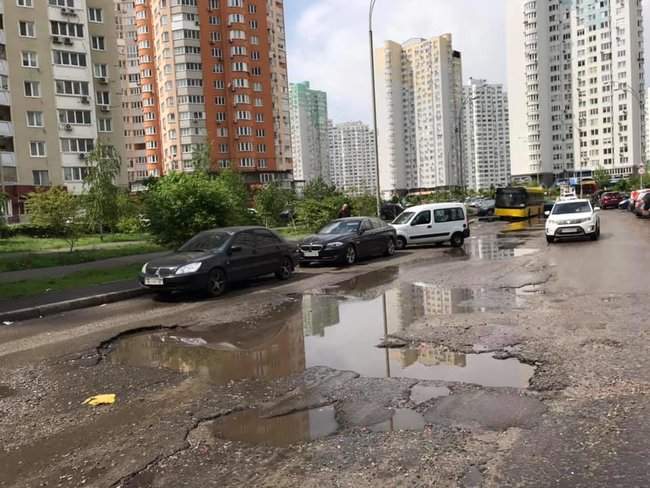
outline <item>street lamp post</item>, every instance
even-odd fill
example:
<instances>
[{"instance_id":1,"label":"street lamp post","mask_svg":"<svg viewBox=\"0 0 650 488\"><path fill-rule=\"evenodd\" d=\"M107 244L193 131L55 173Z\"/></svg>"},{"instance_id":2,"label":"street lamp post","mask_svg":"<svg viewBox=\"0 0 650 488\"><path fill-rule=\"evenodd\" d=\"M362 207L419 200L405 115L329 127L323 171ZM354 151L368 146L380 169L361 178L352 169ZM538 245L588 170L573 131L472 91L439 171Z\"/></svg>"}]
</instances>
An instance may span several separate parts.
<instances>
[{"instance_id":1,"label":"street lamp post","mask_svg":"<svg viewBox=\"0 0 650 488\"><path fill-rule=\"evenodd\" d=\"M471 92L466 96L462 96L460 106L457 115L457 125L456 130L458 137L458 150L457 152L459 160L461 183L461 188L466 191L465 170L465 166L463 162L464 153L462 131L463 123L462 117L465 106L469 102L477 100L480 98L478 95L472 96ZM482 82L477 88L477 90L485 87L485 82Z\"/></svg>"},{"instance_id":2,"label":"street lamp post","mask_svg":"<svg viewBox=\"0 0 650 488\"><path fill-rule=\"evenodd\" d=\"M623 82L618 84L616 88L613 90L614 92L621 91L630 93L635 99L639 105L639 110L643 110L639 93L634 89ZM644 158L642 142L643 138L641 133L639 139L641 145L641 149L640 153L641 163L640 167L643 167L645 173L645 166L643 158ZM640 183L642 189L643 187L643 176L644 175L640 174ZM616 123L613 121L613 125ZM612 98L613 101L613 95Z\"/></svg>"},{"instance_id":3,"label":"street lamp post","mask_svg":"<svg viewBox=\"0 0 650 488\"><path fill-rule=\"evenodd\" d=\"M381 218L381 210L382 202L380 184L379 156L378 145L378 141L379 137L378 133L377 112L376 90L375 83L374 43L373 38L373 13L376 0L371 0L369 8L369 33L370 55L371 72L372 94L373 115L374 133L374 146L375 160L376 182L376 194L377 216Z\"/></svg>"}]
</instances>

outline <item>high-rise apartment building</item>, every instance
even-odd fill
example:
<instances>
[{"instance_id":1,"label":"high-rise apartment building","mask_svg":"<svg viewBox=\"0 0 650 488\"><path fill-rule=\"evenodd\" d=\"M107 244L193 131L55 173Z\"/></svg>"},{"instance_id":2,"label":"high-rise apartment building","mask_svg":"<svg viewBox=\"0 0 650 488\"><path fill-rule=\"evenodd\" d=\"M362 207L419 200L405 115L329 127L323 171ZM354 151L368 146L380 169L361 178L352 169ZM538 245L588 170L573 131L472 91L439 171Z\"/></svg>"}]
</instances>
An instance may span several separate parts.
<instances>
[{"instance_id":1,"label":"high-rise apartment building","mask_svg":"<svg viewBox=\"0 0 650 488\"><path fill-rule=\"evenodd\" d=\"M464 174L466 187L475 190L495 188L508 185L510 181L510 163L509 140L508 111L507 96L501 84L489 84L484 80L471 79L470 84L464 87L463 132L463 159L465 166Z\"/></svg>"},{"instance_id":2,"label":"high-rise apartment building","mask_svg":"<svg viewBox=\"0 0 650 488\"><path fill-rule=\"evenodd\" d=\"M64 185L69 191L77 193L83 191L83 179L87 170L86 157L98 140L113 146L124 156L120 71L117 53L115 12L112 1L102 0L3 0L0 4L0 186L10 197L8 212L10 220L17 220L24 212L24 195L41 186ZM126 171L122 172L120 183L126 183Z\"/></svg>"},{"instance_id":3,"label":"high-rise apartment building","mask_svg":"<svg viewBox=\"0 0 650 488\"><path fill-rule=\"evenodd\" d=\"M462 184L462 169L460 163L460 143L459 132L461 120L462 86L461 54L452 48L452 35L447 34L430 39L412 39L402 45L388 40L384 46L375 50L375 70L377 97L379 156L380 166L380 186L383 193L388 195L413 189L429 189L458 186Z\"/></svg>"},{"instance_id":4,"label":"high-rise apartment building","mask_svg":"<svg viewBox=\"0 0 650 488\"><path fill-rule=\"evenodd\" d=\"M336 187L350 194L375 194L377 173L376 172L375 144L374 133L367 125L359 121L336 124L329 120L329 154L331 181Z\"/></svg>"},{"instance_id":5,"label":"high-rise apartment building","mask_svg":"<svg viewBox=\"0 0 650 488\"><path fill-rule=\"evenodd\" d=\"M292 136L293 160L293 172L295 180L307 182L320 177L326 181L330 181L327 102L327 96L325 92L311 89L308 81L300 83L291 83L289 91Z\"/></svg>"},{"instance_id":6,"label":"high-rise apartment building","mask_svg":"<svg viewBox=\"0 0 650 488\"><path fill-rule=\"evenodd\" d=\"M192 171L192 154L201 145L209 142L213 162L217 170L228 168L243 174L248 183L257 184L275 180L288 180L291 176L291 160L288 136L288 106L282 1L266 0L135 0L147 165L149 174L156 175L171 171Z\"/></svg>"},{"instance_id":7,"label":"high-rise apartment building","mask_svg":"<svg viewBox=\"0 0 650 488\"><path fill-rule=\"evenodd\" d=\"M558 176L589 174L597 168L604 168L614 177L628 176L635 172L644 154L644 105L645 97L642 5L640 0L518 0L508 3L508 77L510 116L512 171L514 175L540 177L548 183Z\"/></svg>"}]
</instances>

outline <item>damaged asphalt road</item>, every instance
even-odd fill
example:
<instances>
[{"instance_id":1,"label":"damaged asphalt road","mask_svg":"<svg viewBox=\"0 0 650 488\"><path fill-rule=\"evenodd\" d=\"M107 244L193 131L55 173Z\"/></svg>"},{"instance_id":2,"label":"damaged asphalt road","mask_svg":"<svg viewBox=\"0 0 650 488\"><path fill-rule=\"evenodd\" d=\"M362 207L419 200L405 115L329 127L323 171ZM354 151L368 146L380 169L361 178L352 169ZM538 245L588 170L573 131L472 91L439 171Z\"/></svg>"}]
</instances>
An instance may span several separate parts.
<instances>
[{"instance_id":1,"label":"damaged asphalt road","mask_svg":"<svg viewBox=\"0 0 650 488\"><path fill-rule=\"evenodd\" d=\"M602 241L546 245L538 225L520 227L497 223L478 224L462 250L435 247L408 251L388 261L368 261L350 269L313 268L302 272L288 284L266 279L235 290L221 300L195 300L187 297L161 302L146 298L0 327L0 487L60 487L351 486L572 486L647 486L650 413L646 327L643 320L649 310L642 279L650 270L650 261L643 258L645 225L625 213L604 212ZM116 404L91 408L81 404L86 397L102 393L116 393Z\"/></svg>"}]
</instances>

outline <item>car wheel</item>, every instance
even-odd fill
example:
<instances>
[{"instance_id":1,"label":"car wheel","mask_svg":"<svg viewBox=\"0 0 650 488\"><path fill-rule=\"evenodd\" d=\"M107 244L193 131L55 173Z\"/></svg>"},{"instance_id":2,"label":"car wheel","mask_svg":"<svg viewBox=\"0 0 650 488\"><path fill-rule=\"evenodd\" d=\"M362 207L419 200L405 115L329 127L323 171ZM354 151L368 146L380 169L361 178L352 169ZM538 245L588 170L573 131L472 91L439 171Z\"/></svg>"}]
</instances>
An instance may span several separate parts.
<instances>
[{"instance_id":1,"label":"car wheel","mask_svg":"<svg viewBox=\"0 0 650 488\"><path fill-rule=\"evenodd\" d=\"M452 235L450 242L452 247L457 248L461 247L464 243L464 237L462 233L458 232Z\"/></svg>"},{"instance_id":2,"label":"car wheel","mask_svg":"<svg viewBox=\"0 0 650 488\"><path fill-rule=\"evenodd\" d=\"M357 255L355 247L351 245L350 245L346 248L344 256L344 263L347 265L354 265L357 259Z\"/></svg>"},{"instance_id":3,"label":"car wheel","mask_svg":"<svg viewBox=\"0 0 650 488\"><path fill-rule=\"evenodd\" d=\"M385 256L393 256L395 253L396 248L395 241L391 238L389 238L386 245Z\"/></svg>"},{"instance_id":4,"label":"car wheel","mask_svg":"<svg viewBox=\"0 0 650 488\"><path fill-rule=\"evenodd\" d=\"M548 236L547 234L546 239L547 243L549 243L550 244L555 242L555 238L552 236Z\"/></svg>"},{"instance_id":5,"label":"car wheel","mask_svg":"<svg viewBox=\"0 0 650 488\"><path fill-rule=\"evenodd\" d=\"M208 285L206 290L209 296L214 297L218 297L222 295L226 290L227 286L227 278L225 273L221 268L216 268L210 272L208 279Z\"/></svg>"},{"instance_id":6,"label":"car wheel","mask_svg":"<svg viewBox=\"0 0 650 488\"><path fill-rule=\"evenodd\" d=\"M396 240L396 249L401 250L405 249L407 246L407 242L405 238L401 236L398 236Z\"/></svg>"},{"instance_id":7,"label":"car wheel","mask_svg":"<svg viewBox=\"0 0 650 488\"><path fill-rule=\"evenodd\" d=\"M594 233L592 233L590 237L592 241L596 241L599 239L600 235L600 229L598 226L596 230Z\"/></svg>"},{"instance_id":8,"label":"car wheel","mask_svg":"<svg viewBox=\"0 0 650 488\"><path fill-rule=\"evenodd\" d=\"M282 280L286 280L290 279L293 273L293 263L288 257L284 257L282 263L280 270L275 273L276 278Z\"/></svg>"}]
</instances>

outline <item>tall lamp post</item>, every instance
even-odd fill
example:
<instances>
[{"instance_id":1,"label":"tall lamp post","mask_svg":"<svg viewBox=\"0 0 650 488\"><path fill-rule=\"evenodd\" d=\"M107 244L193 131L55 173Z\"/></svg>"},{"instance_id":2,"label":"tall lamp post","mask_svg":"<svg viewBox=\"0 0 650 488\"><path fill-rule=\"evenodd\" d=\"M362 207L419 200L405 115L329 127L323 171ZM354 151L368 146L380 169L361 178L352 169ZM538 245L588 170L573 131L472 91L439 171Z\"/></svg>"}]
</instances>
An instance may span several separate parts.
<instances>
[{"instance_id":1,"label":"tall lamp post","mask_svg":"<svg viewBox=\"0 0 650 488\"><path fill-rule=\"evenodd\" d=\"M379 156L378 145L378 141L377 104L376 98L375 75L374 50L373 31L373 16L376 0L371 0L369 7L369 34L370 54L371 72L372 94L373 115L374 135L375 170L376 172L376 194L377 216L381 218L381 210L382 202L380 184Z\"/></svg>"},{"instance_id":2,"label":"tall lamp post","mask_svg":"<svg viewBox=\"0 0 650 488\"><path fill-rule=\"evenodd\" d=\"M641 103L641 99L639 94L636 90L629 86L625 83L619 83L617 87L614 90L614 92L621 91L630 93L635 99L639 105L639 109L642 110L643 108ZM641 163L640 167L643 167L645 173L645 167L643 159L644 158L642 142L643 136L640 134L639 140L641 144L641 151L640 153ZM640 173L640 187L643 188L643 174Z\"/></svg>"},{"instance_id":3,"label":"tall lamp post","mask_svg":"<svg viewBox=\"0 0 650 488\"><path fill-rule=\"evenodd\" d=\"M458 135L458 150L457 152L459 160L461 182L460 183L462 189L466 190L465 173L465 166L463 162L463 141L462 132L463 122L462 117L465 106L469 102L477 100L481 97L477 95L473 97L471 93L465 97L462 97L457 116L457 124L456 131ZM486 83L482 83L478 88L483 88Z\"/></svg>"}]
</instances>

